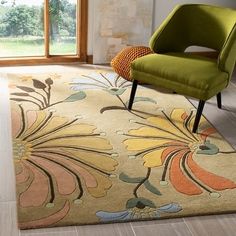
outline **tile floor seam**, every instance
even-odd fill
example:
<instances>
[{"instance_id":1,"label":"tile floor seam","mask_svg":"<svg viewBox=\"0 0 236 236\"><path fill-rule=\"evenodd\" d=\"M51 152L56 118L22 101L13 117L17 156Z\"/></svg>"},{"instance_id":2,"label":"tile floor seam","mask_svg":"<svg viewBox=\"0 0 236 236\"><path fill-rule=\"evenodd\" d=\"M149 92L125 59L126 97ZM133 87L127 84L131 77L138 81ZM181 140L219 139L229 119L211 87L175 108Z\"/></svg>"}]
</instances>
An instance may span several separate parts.
<instances>
[{"instance_id":1,"label":"tile floor seam","mask_svg":"<svg viewBox=\"0 0 236 236\"><path fill-rule=\"evenodd\" d=\"M78 227L80 226L75 226L75 228L77 236L82 236L80 235L79 234Z\"/></svg>"},{"instance_id":2,"label":"tile floor seam","mask_svg":"<svg viewBox=\"0 0 236 236\"><path fill-rule=\"evenodd\" d=\"M230 82L230 84L234 86L235 88L236 86L236 84L234 82Z\"/></svg>"},{"instance_id":3,"label":"tile floor seam","mask_svg":"<svg viewBox=\"0 0 236 236\"><path fill-rule=\"evenodd\" d=\"M183 220L183 221L187 228L191 234L191 236L198 236L196 235L195 235L194 231L193 233L189 226L184 217Z\"/></svg>"},{"instance_id":4,"label":"tile floor seam","mask_svg":"<svg viewBox=\"0 0 236 236\"><path fill-rule=\"evenodd\" d=\"M154 225L166 225L166 224L172 224L169 221L168 223L158 223L158 224L156 224L155 222L153 224L152 223L150 224L148 220L148 225L137 225L137 226L131 226L135 228L140 228L144 226L146 227L146 226L154 226ZM154 220L155 221L155 220Z\"/></svg>"},{"instance_id":5,"label":"tile floor seam","mask_svg":"<svg viewBox=\"0 0 236 236\"><path fill-rule=\"evenodd\" d=\"M135 230L134 229L132 223L129 223L131 228L134 235L135 236L136 236Z\"/></svg>"}]
</instances>

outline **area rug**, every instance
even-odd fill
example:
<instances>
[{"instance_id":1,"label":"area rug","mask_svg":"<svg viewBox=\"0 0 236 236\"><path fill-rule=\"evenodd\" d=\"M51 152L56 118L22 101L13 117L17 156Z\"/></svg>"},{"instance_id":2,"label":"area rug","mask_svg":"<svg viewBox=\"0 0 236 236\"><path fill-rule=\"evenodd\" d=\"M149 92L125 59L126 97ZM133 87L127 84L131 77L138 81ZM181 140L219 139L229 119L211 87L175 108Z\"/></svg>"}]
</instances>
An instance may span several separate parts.
<instances>
[{"instance_id":1,"label":"area rug","mask_svg":"<svg viewBox=\"0 0 236 236\"><path fill-rule=\"evenodd\" d=\"M196 110L183 96L159 92L149 87L139 86L132 111L126 109L132 84L109 70L82 69L75 73L23 74L8 74L11 106L13 154L15 166L19 226L21 229L116 222L157 219L236 212L236 152L205 118L201 119L198 135L191 132Z\"/></svg>"}]
</instances>

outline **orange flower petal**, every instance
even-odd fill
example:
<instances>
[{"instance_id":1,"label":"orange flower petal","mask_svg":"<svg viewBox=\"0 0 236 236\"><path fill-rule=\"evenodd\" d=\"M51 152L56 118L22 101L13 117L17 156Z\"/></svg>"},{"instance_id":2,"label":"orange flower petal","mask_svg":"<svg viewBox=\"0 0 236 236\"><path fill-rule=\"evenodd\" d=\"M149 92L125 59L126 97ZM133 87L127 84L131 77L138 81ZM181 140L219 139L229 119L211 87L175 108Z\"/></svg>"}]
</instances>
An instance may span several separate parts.
<instances>
[{"instance_id":1,"label":"orange flower petal","mask_svg":"<svg viewBox=\"0 0 236 236\"><path fill-rule=\"evenodd\" d=\"M49 172L55 177L59 193L63 195L67 195L72 193L74 192L76 187L76 183L74 178L73 175L68 172L64 167L52 162L54 160L50 161L46 160L42 158L38 157L31 156L31 159L41 166Z\"/></svg>"},{"instance_id":2,"label":"orange flower petal","mask_svg":"<svg viewBox=\"0 0 236 236\"><path fill-rule=\"evenodd\" d=\"M61 160L61 162L65 163L68 167L72 168L78 172L80 176L84 179L85 185L88 187L97 187L97 182L93 175L88 172L90 171L88 171L84 168L83 168L69 160L65 159Z\"/></svg>"},{"instance_id":3,"label":"orange flower petal","mask_svg":"<svg viewBox=\"0 0 236 236\"><path fill-rule=\"evenodd\" d=\"M22 207L35 207L43 205L47 198L49 190L48 185L48 180L46 176L34 166L30 164L26 161L24 161L24 163L26 166L30 168L34 175L34 178L32 182L25 192L21 193L19 198L19 202ZM40 194L38 194L38 192L40 189Z\"/></svg>"},{"instance_id":4,"label":"orange flower petal","mask_svg":"<svg viewBox=\"0 0 236 236\"><path fill-rule=\"evenodd\" d=\"M186 120L188 118L188 114L185 112L183 112L181 116L181 119Z\"/></svg>"},{"instance_id":5,"label":"orange flower petal","mask_svg":"<svg viewBox=\"0 0 236 236\"><path fill-rule=\"evenodd\" d=\"M206 185L215 190L220 191L227 189L231 189L236 188L236 184L230 180L220 176L214 174L207 171L202 168L193 160L193 156L191 152L191 155L188 156L187 163L190 169L195 176Z\"/></svg>"},{"instance_id":6,"label":"orange flower petal","mask_svg":"<svg viewBox=\"0 0 236 236\"><path fill-rule=\"evenodd\" d=\"M179 192L189 195L198 195L202 193L203 191L195 184L188 178L187 178L180 167L183 156L186 152L186 150L182 150L184 151L181 151L175 156L174 157L171 164L169 176L170 176L170 180L175 189Z\"/></svg>"},{"instance_id":7,"label":"orange flower petal","mask_svg":"<svg viewBox=\"0 0 236 236\"><path fill-rule=\"evenodd\" d=\"M204 141L206 141L207 137L216 132L215 128L211 127L208 128L204 130L200 133L201 139Z\"/></svg>"},{"instance_id":8,"label":"orange flower petal","mask_svg":"<svg viewBox=\"0 0 236 236\"><path fill-rule=\"evenodd\" d=\"M179 150L180 150L180 148L186 149L186 146L184 144L180 143L176 143L176 145L177 146L171 146L167 148L165 148L165 149L162 153L162 155L161 157L163 164L165 160L169 155L169 154L176 150L176 151ZM175 143L171 143L169 144L174 145Z\"/></svg>"},{"instance_id":9,"label":"orange flower petal","mask_svg":"<svg viewBox=\"0 0 236 236\"><path fill-rule=\"evenodd\" d=\"M25 165L21 165L23 164L21 162L17 163L17 164L21 166L21 172L17 174L16 175L16 183L19 184L26 182L29 178L29 172Z\"/></svg>"}]
</instances>

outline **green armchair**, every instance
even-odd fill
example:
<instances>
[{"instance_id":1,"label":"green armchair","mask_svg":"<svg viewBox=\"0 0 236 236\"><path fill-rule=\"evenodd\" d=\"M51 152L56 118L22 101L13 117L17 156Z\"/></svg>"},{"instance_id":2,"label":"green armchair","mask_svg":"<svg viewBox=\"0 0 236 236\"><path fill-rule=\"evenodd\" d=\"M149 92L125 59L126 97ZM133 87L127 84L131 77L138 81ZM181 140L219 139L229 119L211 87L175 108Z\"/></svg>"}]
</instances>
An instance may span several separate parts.
<instances>
[{"instance_id":1,"label":"green armchair","mask_svg":"<svg viewBox=\"0 0 236 236\"><path fill-rule=\"evenodd\" d=\"M155 53L136 59L131 65L131 78L133 82L128 109L131 110L137 88L138 82L145 83L164 88L169 89L179 94L185 95L199 99L199 103L192 131L193 133L197 132L198 126L206 100L216 95L218 107L221 108L221 92L228 84L231 78L235 63L236 57L236 11L232 9L200 4L189 4L176 7L150 39L150 47ZM190 46L200 46L214 49L217 53L217 58L210 58L190 53L184 51Z\"/></svg>"}]
</instances>

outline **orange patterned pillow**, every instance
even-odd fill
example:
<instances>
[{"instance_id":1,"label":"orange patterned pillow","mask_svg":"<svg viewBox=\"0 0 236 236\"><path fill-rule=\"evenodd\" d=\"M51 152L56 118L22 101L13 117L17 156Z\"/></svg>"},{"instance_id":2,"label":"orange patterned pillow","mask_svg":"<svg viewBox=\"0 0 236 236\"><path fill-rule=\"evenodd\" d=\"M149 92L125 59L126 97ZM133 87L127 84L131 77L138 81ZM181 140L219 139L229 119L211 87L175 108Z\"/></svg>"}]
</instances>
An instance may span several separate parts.
<instances>
[{"instance_id":1,"label":"orange patterned pillow","mask_svg":"<svg viewBox=\"0 0 236 236\"><path fill-rule=\"evenodd\" d=\"M140 57L153 53L151 49L149 47L141 46L131 46L133 47L129 47L125 48L114 57L111 62L111 65L114 71L119 75L124 78L128 80L131 80L130 76L131 62Z\"/></svg>"}]
</instances>

